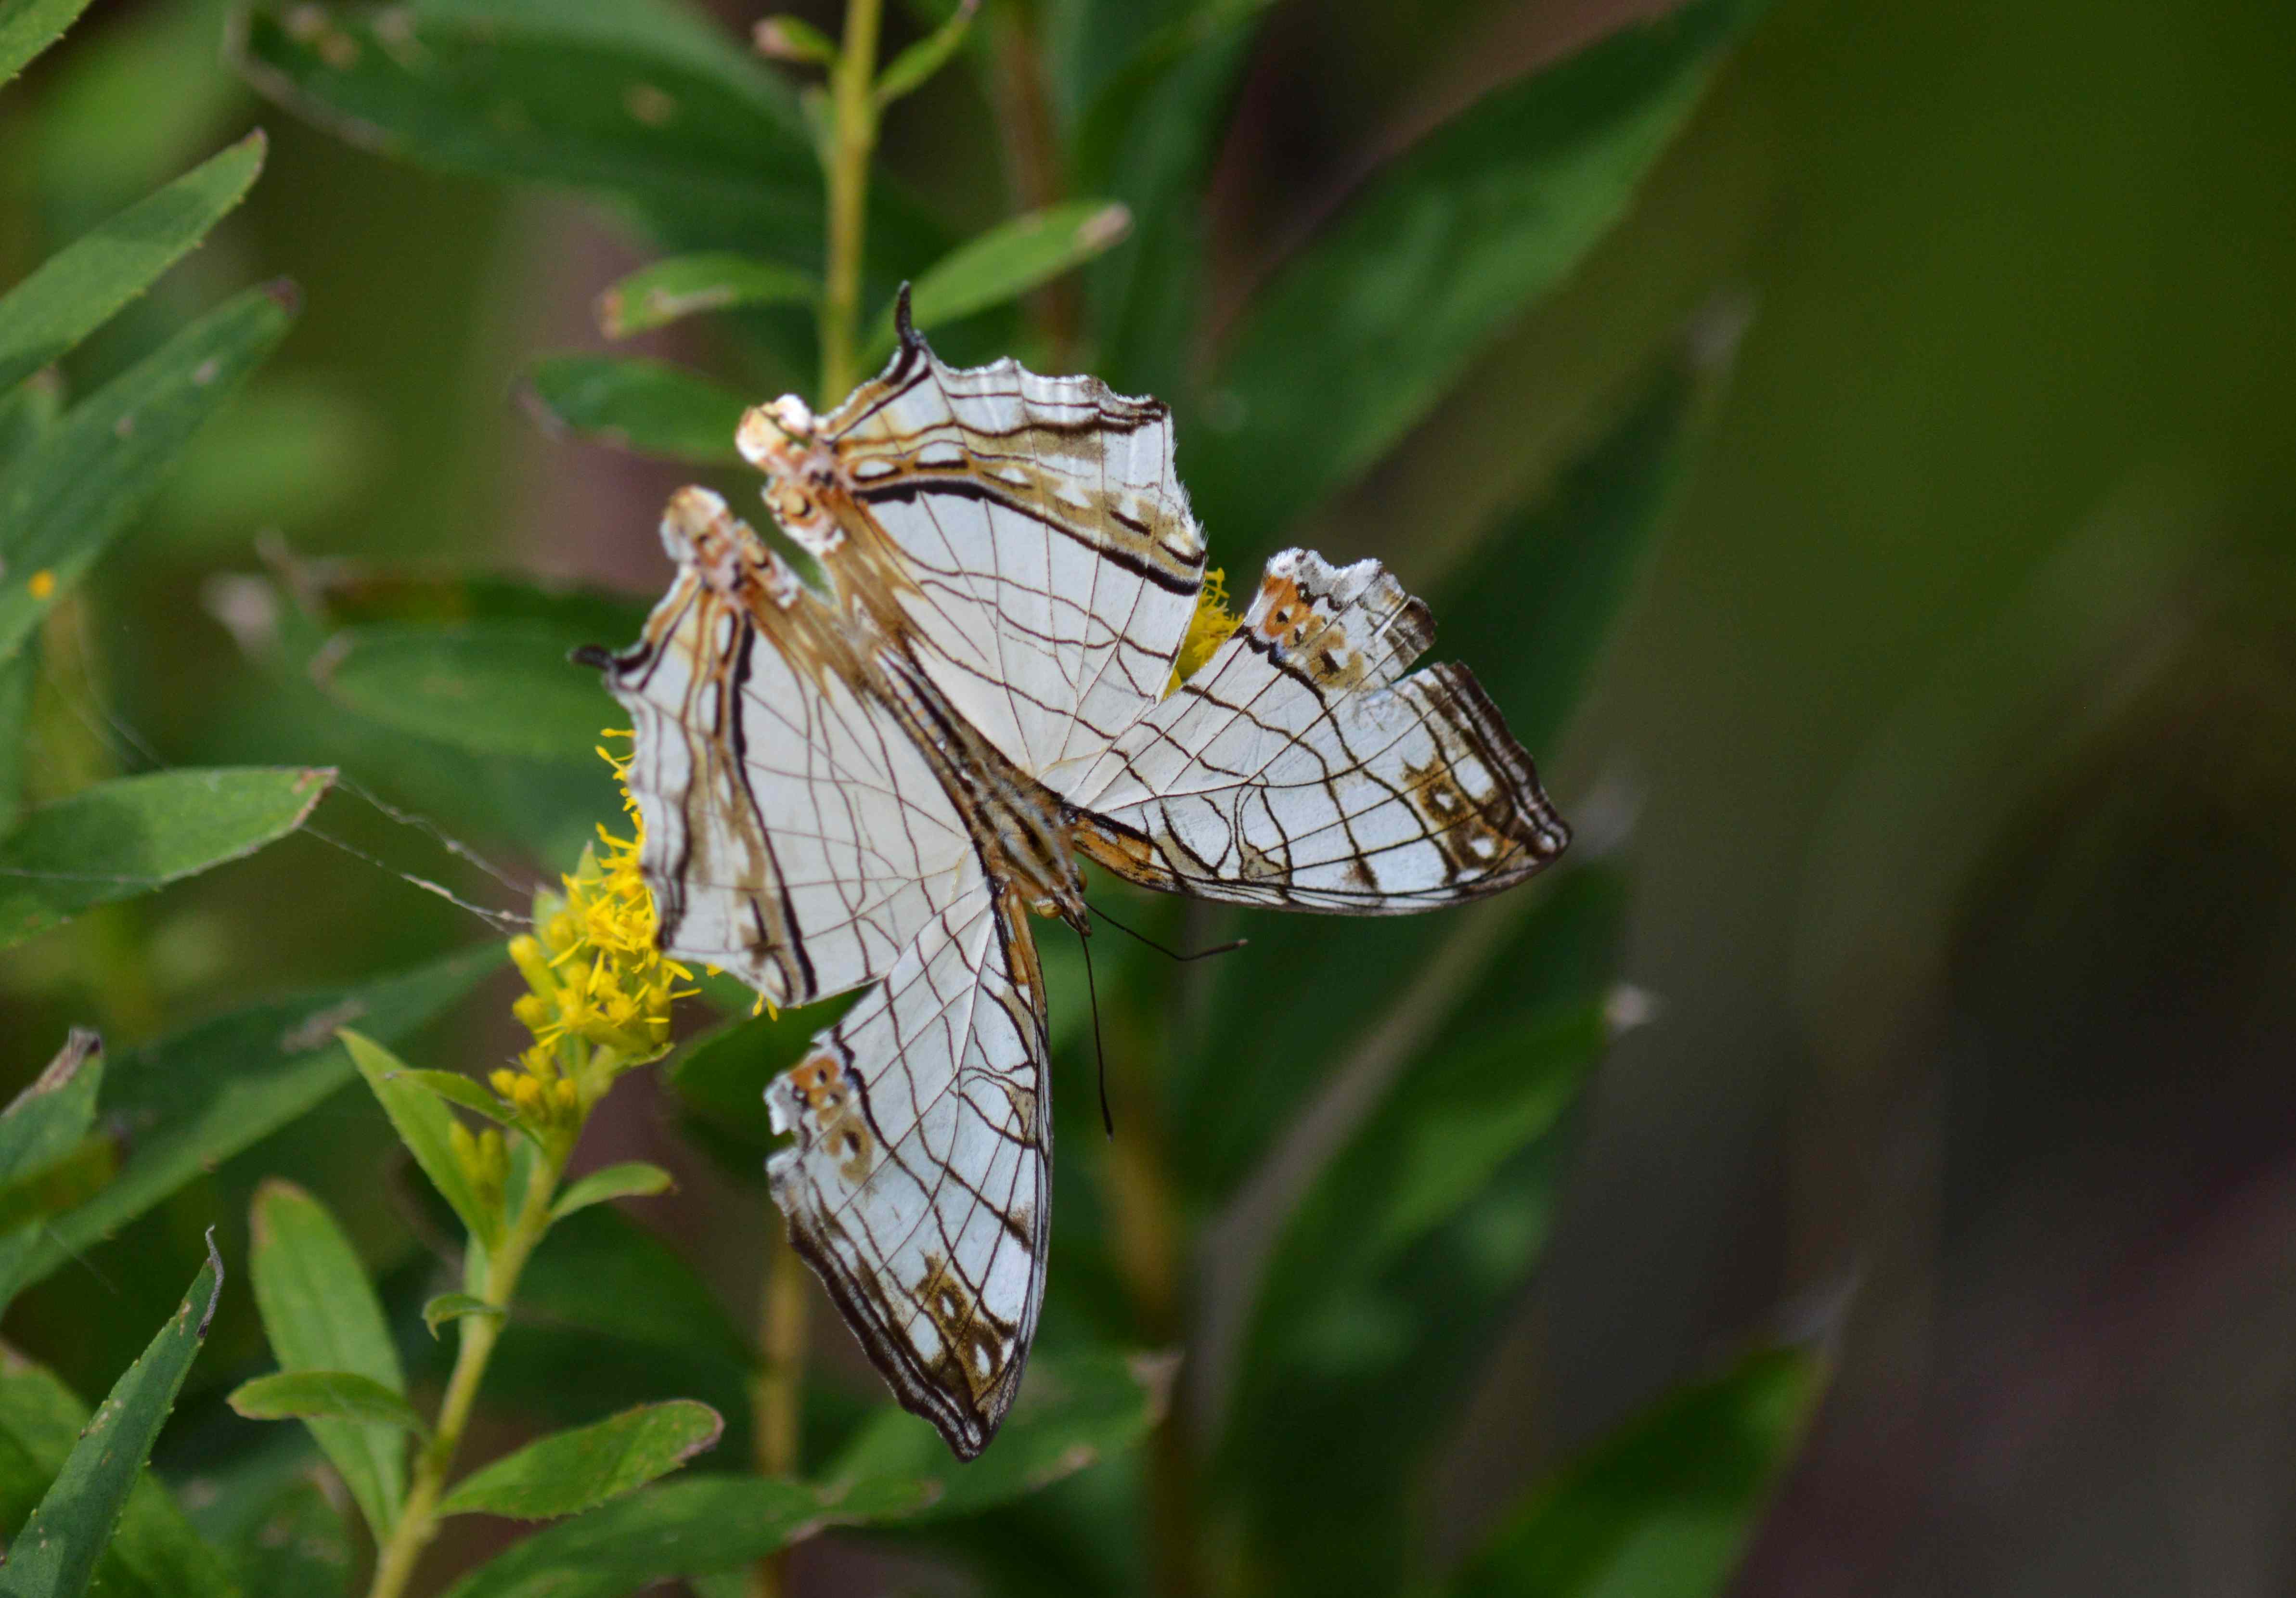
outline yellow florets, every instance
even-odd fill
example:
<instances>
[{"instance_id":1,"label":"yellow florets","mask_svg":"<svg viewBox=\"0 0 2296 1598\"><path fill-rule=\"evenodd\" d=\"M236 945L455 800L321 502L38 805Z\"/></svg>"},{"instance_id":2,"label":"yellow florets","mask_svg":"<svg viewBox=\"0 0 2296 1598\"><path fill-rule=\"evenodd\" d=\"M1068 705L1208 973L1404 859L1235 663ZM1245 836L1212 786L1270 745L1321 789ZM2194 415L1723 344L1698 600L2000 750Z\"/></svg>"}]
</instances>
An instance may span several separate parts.
<instances>
[{"instance_id":1,"label":"yellow florets","mask_svg":"<svg viewBox=\"0 0 2296 1598\"><path fill-rule=\"evenodd\" d=\"M1238 619L1229 609L1222 570L1207 570L1189 626L1179 649L1168 693L1175 689L1207 662L1234 630Z\"/></svg>"},{"instance_id":2,"label":"yellow florets","mask_svg":"<svg viewBox=\"0 0 2296 1598\"><path fill-rule=\"evenodd\" d=\"M622 791L635 835L625 839L600 827L602 848L586 848L576 871L562 877L563 893L537 895L531 933L512 938L508 951L529 988L512 1004L513 1013L537 1041L520 1055L519 1069L497 1070L488 1080L497 1094L529 1120L547 1120L576 1115L623 1069L658 1057L668 1048L671 1002L692 992L690 970L661 955L656 946L657 915L638 864L644 840L644 821L624 783ZM599 750L620 777L628 761ZM596 1080L583 1068L603 1064Z\"/></svg>"}]
</instances>

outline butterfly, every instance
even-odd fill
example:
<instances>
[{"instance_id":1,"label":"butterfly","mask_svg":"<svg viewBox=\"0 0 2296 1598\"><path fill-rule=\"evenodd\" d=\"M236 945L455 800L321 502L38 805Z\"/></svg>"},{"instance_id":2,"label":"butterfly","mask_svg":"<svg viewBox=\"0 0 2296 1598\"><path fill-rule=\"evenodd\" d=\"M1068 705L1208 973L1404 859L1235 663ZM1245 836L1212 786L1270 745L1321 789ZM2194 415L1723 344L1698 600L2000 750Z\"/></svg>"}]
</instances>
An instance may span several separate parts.
<instances>
[{"instance_id":1,"label":"butterfly","mask_svg":"<svg viewBox=\"0 0 2296 1598\"><path fill-rule=\"evenodd\" d=\"M1215 900L1347 914L1390 914L1464 902L1518 883L1557 858L1569 840L1527 757L1468 669L1449 662L1405 675L1433 639L1429 611L1374 560L1337 568L1298 548L1274 555L1244 612L1210 657L1175 686L1175 662L1205 584L1206 543L1176 475L1169 411L1086 377L1039 377L1008 359L970 370L942 364L913 326L904 292L890 363L827 415L791 396L745 413L737 437L780 537L765 538L705 488L679 490L660 525L678 576L630 650L585 652L635 721L627 782L645 824L641 861L667 954L731 971L778 1007L870 989L766 1091L773 1126L793 1139L767 1166L791 1235L902 1405L931 1422L961 1460L986 1447L1017 1393L1046 1281L1051 1137L1046 1002L1030 914L1089 930L1078 856L1129 883Z\"/></svg>"}]
</instances>

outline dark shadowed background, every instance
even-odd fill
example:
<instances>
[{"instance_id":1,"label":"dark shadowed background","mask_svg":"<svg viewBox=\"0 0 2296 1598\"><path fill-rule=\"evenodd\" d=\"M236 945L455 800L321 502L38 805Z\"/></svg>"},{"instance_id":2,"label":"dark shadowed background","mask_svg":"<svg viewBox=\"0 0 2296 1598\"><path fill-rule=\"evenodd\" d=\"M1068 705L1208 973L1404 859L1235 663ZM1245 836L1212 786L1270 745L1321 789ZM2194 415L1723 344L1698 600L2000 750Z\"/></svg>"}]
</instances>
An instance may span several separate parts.
<instances>
[{"instance_id":1,"label":"dark shadowed background","mask_svg":"<svg viewBox=\"0 0 2296 1598\"><path fill-rule=\"evenodd\" d=\"M1622 974L1645 1019L1610 1051L1583 1104L1548 1255L1436 1464L1432 1536L1453 1555L1539 1470L1751 1340L1822 1333L1836 1352L1832 1387L1734 1589L1789 1594L2284 1593L2296 1578L2296 34L2267 0L1934 0L1923 4L1776 0L1732 55L1613 233L1487 351L1398 451L1282 530L1339 559L1377 553L1417 593L1476 593L1478 650L1504 650L1513 591L1478 592L1473 532L1608 434L1685 339L1697 354L1696 435L1652 557L1568 733L1533 750L1556 801L1630 883ZM520 777L341 748L327 701L266 671L258 576L291 558L504 566L647 594L668 576L652 521L684 470L551 435L517 397L537 354L600 346L591 298L649 253L581 199L425 171L360 150L259 98L217 60L224 8L198 0L108 0L0 102L0 281L258 121L274 140L264 181L209 245L76 358L76 387L119 368L226 287L285 273L306 297L300 325L123 550L49 629L33 783L46 794L147 765L340 759L363 785L536 871ZM0 955L0 1070L29 1080L71 1022L98 1022L119 1048L255 995L409 964L480 930L393 873L452 873L439 845L338 797L327 827L390 872L308 837L154 898L107 909ZM1488 88L1662 5L1577 0L1280 4L1262 22L1212 174L1203 339L1216 341L1285 255L1386 158ZM372 1187L387 1135L369 1107L334 1099L12 1307L5 1337L99 1393L176 1300L200 1229L275 1172L325 1192L377 1263L412 1260L419 1245ZM990 97L954 72L891 113L884 162L961 233L1012 209ZM683 1193L648 1217L742 1302L757 1192L679 1152L652 1082L619 1095L593 1153L682 1160ZM1248 1183L1205 1224L1182 1341L1229 1346L1266 1223ZM489 1064L517 1042L487 1004L421 1044L439 1063ZM685 323L638 348L730 373L711 325ZM203 1379L260 1366L259 1334L242 1305ZM1065 1150L1086 1150L1089 1078L1062 1084ZM1212 523L1211 548L1264 552L1277 534ZM845 1568L826 1553L800 1569L832 1591ZM1237 1071L1283 1039L1238 1037ZM1313 993L1306 958L1269 979Z\"/></svg>"}]
</instances>

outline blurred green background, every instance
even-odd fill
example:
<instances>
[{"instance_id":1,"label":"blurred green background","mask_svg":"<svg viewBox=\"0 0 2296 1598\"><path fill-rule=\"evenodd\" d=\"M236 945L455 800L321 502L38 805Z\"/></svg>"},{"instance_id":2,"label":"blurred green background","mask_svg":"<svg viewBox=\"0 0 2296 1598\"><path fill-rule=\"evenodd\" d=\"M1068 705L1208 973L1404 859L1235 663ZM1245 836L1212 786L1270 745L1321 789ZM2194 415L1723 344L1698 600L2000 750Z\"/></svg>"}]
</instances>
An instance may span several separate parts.
<instances>
[{"instance_id":1,"label":"blurred green background","mask_svg":"<svg viewBox=\"0 0 2296 1598\"><path fill-rule=\"evenodd\" d=\"M1542 1468L1750 1338L1824 1331L1838 1356L1827 1404L1738 1581L1747 1594L2284 1592L2296 1573L2296 40L2277 4L1777 0L1732 57L1619 226L1377 470L1289 529L1338 559L1375 553L1421 594L1473 586L1472 532L1541 486L1623 413L1652 365L1687 336L1707 361L1699 440L1651 566L1565 742L1533 752L1586 852L1619 848L1632 883L1623 975L1651 1004L1594 1078L1546 1262L1434 1474L1437 1535L1455 1554ZM328 701L269 666L256 536L294 557L511 568L650 594L667 577L652 522L684 471L549 436L515 398L537 354L598 346L589 300L644 255L584 201L424 172L355 148L259 100L217 61L223 8L196 0L108 0L0 102L0 282L255 123L272 134L270 165L242 213L74 362L75 389L123 365L226 287L285 273L306 295L298 330L50 639L35 786L147 765L341 759L357 782L535 872L517 816L607 810L608 783L343 742ZM1213 173L1207 326L1218 330L1296 241L1382 157L1484 89L1656 6L1588 0L1278 5L1262 24ZM306 837L160 897L102 911L0 957L0 1051L10 1082L29 1078L70 1022L94 1021L120 1046L258 994L404 966L480 931L451 906L323 840ZM7 1337L97 1391L175 1303L198 1229L271 1171L344 1195L386 1143L379 1119L339 1100L17 1304ZM961 232L1009 211L991 99L952 73L890 115L884 162ZM1208 1231L1188 1343L1234 1341L1256 1224L1246 1194ZM435 842L338 798L321 815L331 836L427 878L454 872ZM763 1201L697 1174L676 1224L709 1270L738 1283L742 1251L709 1241L709 1207ZM422 1048L478 1064L513 1046L506 1017L432 1032ZM608 1138L652 1151L669 1112L633 1090ZM685 324L639 348L730 372L709 329ZM378 1258L409 1249L392 1220L336 1201ZM243 1307L221 1347L258 1354ZM1213 553L1268 536L1210 525Z\"/></svg>"}]
</instances>

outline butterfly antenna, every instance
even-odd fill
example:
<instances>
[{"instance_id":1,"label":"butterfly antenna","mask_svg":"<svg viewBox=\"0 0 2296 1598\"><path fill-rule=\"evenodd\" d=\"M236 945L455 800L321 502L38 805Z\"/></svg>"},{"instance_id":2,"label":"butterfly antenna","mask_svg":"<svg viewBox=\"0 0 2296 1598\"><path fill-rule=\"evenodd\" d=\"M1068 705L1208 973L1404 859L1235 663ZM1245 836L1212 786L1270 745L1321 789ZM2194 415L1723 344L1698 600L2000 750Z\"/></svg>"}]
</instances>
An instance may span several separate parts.
<instances>
[{"instance_id":1,"label":"butterfly antenna","mask_svg":"<svg viewBox=\"0 0 2296 1598\"><path fill-rule=\"evenodd\" d=\"M1178 963L1187 963L1234 951L1247 946L1248 938L1239 938L1227 943L1186 954L1179 953L1125 925L1097 906L1091 906L1092 913L1118 930Z\"/></svg>"},{"instance_id":2,"label":"butterfly antenna","mask_svg":"<svg viewBox=\"0 0 2296 1598\"><path fill-rule=\"evenodd\" d=\"M1107 1093L1105 1058L1090 949L1088 930L1079 927L1078 931L1086 971L1088 994L1092 1011L1094 1034L1098 1070L1098 1090L1105 1133L1110 1141L1113 1139L1113 1123Z\"/></svg>"}]
</instances>

